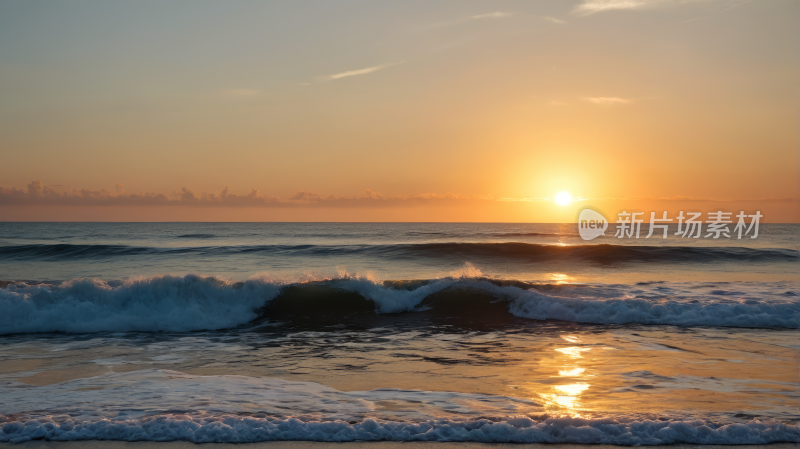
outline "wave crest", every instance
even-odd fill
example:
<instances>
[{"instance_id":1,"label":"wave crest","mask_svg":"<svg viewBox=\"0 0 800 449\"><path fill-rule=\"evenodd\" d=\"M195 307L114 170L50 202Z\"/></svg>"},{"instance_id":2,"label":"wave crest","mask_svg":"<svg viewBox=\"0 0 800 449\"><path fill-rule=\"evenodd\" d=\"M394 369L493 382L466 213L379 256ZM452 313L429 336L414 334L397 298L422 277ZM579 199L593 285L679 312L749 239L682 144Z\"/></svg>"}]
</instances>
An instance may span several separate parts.
<instances>
[{"instance_id":1,"label":"wave crest","mask_svg":"<svg viewBox=\"0 0 800 449\"><path fill-rule=\"evenodd\" d=\"M76 279L56 285L13 283L0 291L0 334L43 332L154 331L185 331L228 328L247 322L257 317L256 309L280 293L280 285L267 279L255 278L242 283L194 275L178 276L164 275L159 276L132 278L114 286L99 279Z\"/></svg>"},{"instance_id":2,"label":"wave crest","mask_svg":"<svg viewBox=\"0 0 800 449\"><path fill-rule=\"evenodd\" d=\"M470 263L461 269L439 279L406 281L381 281L370 276L351 276L344 272L333 278L306 277L293 280L277 280L264 275L241 282L194 275L179 276L169 275L134 278L114 283L93 279L76 279L56 285L12 283L0 289L0 334L45 332L168 331L179 332L230 328L273 315L290 316L340 317L354 312L383 313L418 312L432 310L439 316L460 317L470 315L499 324L512 317L604 324L641 324L800 329L800 305L796 293L783 284L749 284L729 285L729 290L720 290L719 285L671 284L637 285L534 285L519 281L488 280Z\"/></svg>"}]
</instances>

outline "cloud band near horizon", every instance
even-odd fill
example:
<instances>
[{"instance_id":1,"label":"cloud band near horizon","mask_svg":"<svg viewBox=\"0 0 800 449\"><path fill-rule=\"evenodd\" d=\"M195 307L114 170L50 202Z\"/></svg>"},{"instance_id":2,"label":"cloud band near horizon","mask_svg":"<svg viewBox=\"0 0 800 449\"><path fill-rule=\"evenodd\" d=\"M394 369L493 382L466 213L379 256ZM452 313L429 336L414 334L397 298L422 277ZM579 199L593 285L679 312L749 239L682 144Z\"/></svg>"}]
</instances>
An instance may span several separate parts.
<instances>
[{"instance_id":1,"label":"cloud band near horizon","mask_svg":"<svg viewBox=\"0 0 800 449\"><path fill-rule=\"evenodd\" d=\"M323 196L304 190L290 197L283 198L263 194L254 188L247 194L230 193L227 187L219 193L195 192L184 187L181 191L168 194L158 193L126 193L122 184L116 184L115 191L76 189L59 192L36 179L27 185L28 190L0 187L0 206L114 206L157 207L166 206L199 207L278 208L330 207L371 208L412 206L429 204L481 202L514 203L551 202L551 198L536 197L526 198L497 197L493 195L466 195L450 193L442 194L431 193L389 196L367 189L362 196L347 197L331 195ZM629 201L729 203L734 202L758 202L762 203L797 202L797 198L773 198L741 199L679 196L673 197L642 196L625 198L615 197L574 197L575 202L612 202Z\"/></svg>"}]
</instances>

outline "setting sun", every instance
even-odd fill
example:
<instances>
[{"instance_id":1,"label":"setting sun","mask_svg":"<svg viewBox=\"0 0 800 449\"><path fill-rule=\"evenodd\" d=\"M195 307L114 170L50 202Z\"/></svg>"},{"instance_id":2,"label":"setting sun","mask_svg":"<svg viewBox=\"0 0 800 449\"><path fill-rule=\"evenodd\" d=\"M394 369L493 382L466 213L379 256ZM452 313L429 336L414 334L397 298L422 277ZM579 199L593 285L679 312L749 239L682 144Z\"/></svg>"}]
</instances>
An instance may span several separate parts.
<instances>
[{"instance_id":1,"label":"setting sun","mask_svg":"<svg viewBox=\"0 0 800 449\"><path fill-rule=\"evenodd\" d=\"M567 192L563 191L557 194L554 199L556 203L562 206L569 204L573 199L571 195Z\"/></svg>"}]
</instances>

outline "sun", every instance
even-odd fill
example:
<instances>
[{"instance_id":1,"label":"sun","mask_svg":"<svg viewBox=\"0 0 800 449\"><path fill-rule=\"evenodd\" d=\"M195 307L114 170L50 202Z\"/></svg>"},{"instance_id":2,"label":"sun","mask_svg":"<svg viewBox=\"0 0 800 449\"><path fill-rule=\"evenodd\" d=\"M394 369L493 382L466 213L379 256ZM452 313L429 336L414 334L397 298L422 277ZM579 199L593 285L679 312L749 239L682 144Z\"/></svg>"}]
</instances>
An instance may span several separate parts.
<instances>
[{"instance_id":1,"label":"sun","mask_svg":"<svg viewBox=\"0 0 800 449\"><path fill-rule=\"evenodd\" d=\"M562 206L564 206L572 202L573 198L568 192L564 191L557 193L554 200L558 204Z\"/></svg>"}]
</instances>

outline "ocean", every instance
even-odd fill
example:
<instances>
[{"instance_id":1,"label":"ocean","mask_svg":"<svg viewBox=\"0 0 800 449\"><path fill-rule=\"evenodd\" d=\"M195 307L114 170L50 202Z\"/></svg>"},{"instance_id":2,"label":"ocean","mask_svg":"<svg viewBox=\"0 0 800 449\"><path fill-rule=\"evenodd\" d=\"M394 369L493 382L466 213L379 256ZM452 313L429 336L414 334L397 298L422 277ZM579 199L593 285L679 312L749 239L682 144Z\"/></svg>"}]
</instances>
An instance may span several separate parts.
<instances>
[{"instance_id":1,"label":"ocean","mask_svg":"<svg viewBox=\"0 0 800 449\"><path fill-rule=\"evenodd\" d=\"M599 443L627 445L800 442L800 224L761 224L758 238L679 238L671 227L668 238L615 238L613 229L595 240L582 241L574 224L345 223L0 223L0 442L22 442L30 439L225 442L288 440L329 441L438 441Z\"/></svg>"}]
</instances>

